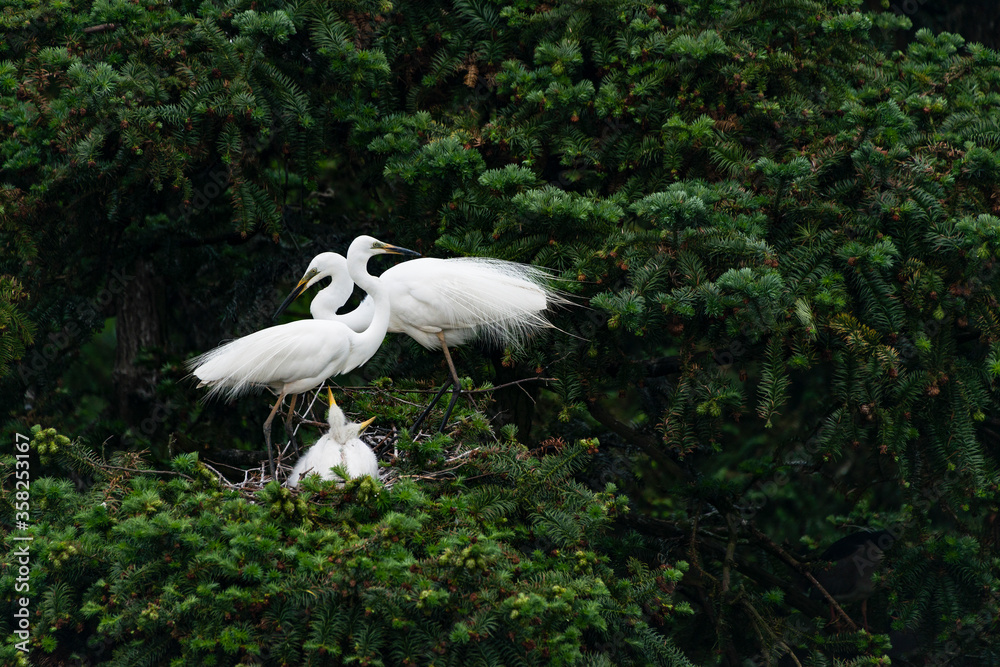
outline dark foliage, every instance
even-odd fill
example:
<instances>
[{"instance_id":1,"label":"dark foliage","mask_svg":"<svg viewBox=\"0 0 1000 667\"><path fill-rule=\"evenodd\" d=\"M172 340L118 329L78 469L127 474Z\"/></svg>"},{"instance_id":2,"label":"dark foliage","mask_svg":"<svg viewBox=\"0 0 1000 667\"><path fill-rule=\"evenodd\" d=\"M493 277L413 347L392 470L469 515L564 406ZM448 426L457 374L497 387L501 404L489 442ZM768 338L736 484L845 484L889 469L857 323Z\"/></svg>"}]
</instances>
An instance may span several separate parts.
<instances>
[{"instance_id":1,"label":"dark foliage","mask_svg":"<svg viewBox=\"0 0 1000 667\"><path fill-rule=\"evenodd\" d=\"M861 0L679 0L661 5L619 0L541 4L486 0L408 3L133 3L110 0L91 5L16 3L1 15L6 37L0 49L0 235L0 367L11 368L1 389L10 432L43 423L73 438L79 494L56 466L32 491L66 509L39 515L35 566L40 607L35 655L84 652L80 632L106 642L121 665L137 650L152 665L180 655L207 662L296 661L334 647L357 660L398 664L393 632L415 623L413 660L445 641L449 660L469 660L480 636L486 665L539 661L541 645L565 662L644 664L659 659L700 664L871 664L886 653L897 663L994 665L997 661L1000 319L1000 56L955 34L919 30L901 51L896 36L913 25L905 15L861 13ZM576 301L526 353L465 348L460 366L477 382L552 376L554 381L496 393L494 425L508 435L452 485L399 484L366 506L337 499L335 508L301 506L271 486L253 501L197 487L198 466L186 452L258 447L265 400L203 406L179 364L223 339L265 326L283 287L318 250L340 250L359 231L434 255L488 255L549 267ZM873 635L858 631L848 604L837 628L824 626L825 609L806 593L822 547L860 527L887 530L894 538L867 604ZM489 571L419 589L449 593L427 624L393 559L425 565L474 536L489 544ZM280 573L261 563L287 549L309 552L328 530L332 541L317 552L343 560L370 535L376 542L363 579L380 591L377 606L361 588L343 595L343 576L309 561ZM444 378L441 362L406 340L390 339L352 383L422 381ZM547 540L531 579L542 625L517 621L499 591L523 592L499 579L541 534ZM92 450L102 442L110 456L135 457L139 448L192 479L133 473L112 484ZM513 496L500 512L516 525L501 536L471 509L493 483ZM580 595L561 543L581 551L610 593ZM168 588L142 580L172 548L187 582ZM590 519L610 480L631 498L632 512ZM411 409L371 397L362 409L402 428ZM532 486L531 476L547 465L568 465L557 486ZM230 555L220 535L240 543L256 533L272 542ZM588 469L573 468L581 447L596 437L601 443ZM491 436L483 425L451 436L472 448ZM399 546L384 540L395 520L411 527ZM87 341L114 326L115 353ZM100 527L88 530L98 496L110 499ZM554 451L519 459L514 431L522 442ZM76 586L58 572L61 553L80 576ZM466 598L490 592L499 616ZM298 514L274 518L264 510L280 501ZM230 599L216 595L245 575L247 584ZM108 607L113 585L132 601ZM409 459L414 471L437 455ZM456 525L440 512L455 502ZM191 535L173 547L166 534Z\"/></svg>"}]
</instances>

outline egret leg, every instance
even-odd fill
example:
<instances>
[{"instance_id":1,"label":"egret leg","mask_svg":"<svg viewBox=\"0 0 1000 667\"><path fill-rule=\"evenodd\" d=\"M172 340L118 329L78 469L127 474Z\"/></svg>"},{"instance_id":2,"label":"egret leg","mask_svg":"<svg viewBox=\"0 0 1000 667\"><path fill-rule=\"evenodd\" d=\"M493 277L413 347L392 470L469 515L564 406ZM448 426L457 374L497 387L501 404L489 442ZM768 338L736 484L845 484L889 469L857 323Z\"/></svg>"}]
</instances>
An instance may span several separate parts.
<instances>
[{"instance_id":1,"label":"egret leg","mask_svg":"<svg viewBox=\"0 0 1000 667\"><path fill-rule=\"evenodd\" d=\"M453 391L449 404L446 410L442 421L439 427L439 432L442 432L446 425L450 416L452 410L457 400L461 390Z\"/></svg>"},{"instance_id":2,"label":"egret leg","mask_svg":"<svg viewBox=\"0 0 1000 667\"><path fill-rule=\"evenodd\" d=\"M453 384L453 380L449 378L441 388L432 400L427 406L410 429L410 433L415 435L415 434L419 433L419 428L432 409L440 399L444 392Z\"/></svg>"},{"instance_id":3,"label":"egret leg","mask_svg":"<svg viewBox=\"0 0 1000 667\"><path fill-rule=\"evenodd\" d=\"M456 388L460 391L461 384L451 357L443 332L437 332L437 336L441 344L442 349L453 380Z\"/></svg>"},{"instance_id":4,"label":"egret leg","mask_svg":"<svg viewBox=\"0 0 1000 667\"><path fill-rule=\"evenodd\" d=\"M441 424L438 431L443 431L459 394L461 393L461 383L459 379L447 345L444 336L443 332L438 332L437 336L439 340L452 376L453 383L453 388L452 397Z\"/></svg>"},{"instance_id":5,"label":"egret leg","mask_svg":"<svg viewBox=\"0 0 1000 667\"><path fill-rule=\"evenodd\" d=\"M292 394L290 402L290 406L288 412L285 422L285 431L292 445L297 457L299 454L299 450L292 425L297 394Z\"/></svg>"},{"instance_id":6,"label":"egret leg","mask_svg":"<svg viewBox=\"0 0 1000 667\"><path fill-rule=\"evenodd\" d=\"M268 455L270 472L273 478L275 475L275 466L272 452L271 433L271 425L276 414L283 401L285 395L282 391L278 397L275 404L270 413L263 426L266 447Z\"/></svg>"}]
</instances>

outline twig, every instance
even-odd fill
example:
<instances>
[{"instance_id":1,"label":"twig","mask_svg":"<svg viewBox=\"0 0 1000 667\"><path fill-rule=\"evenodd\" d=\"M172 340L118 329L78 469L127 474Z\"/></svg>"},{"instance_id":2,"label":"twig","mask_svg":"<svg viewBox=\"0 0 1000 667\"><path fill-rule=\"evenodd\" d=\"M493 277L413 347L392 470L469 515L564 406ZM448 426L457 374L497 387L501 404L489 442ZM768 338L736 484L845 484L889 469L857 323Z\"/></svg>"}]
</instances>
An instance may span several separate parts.
<instances>
[{"instance_id":1,"label":"twig","mask_svg":"<svg viewBox=\"0 0 1000 667\"><path fill-rule=\"evenodd\" d=\"M435 474L430 475L411 475L401 476L396 479L414 479L431 480L435 480L440 478L440 476ZM439 471L443 473L448 472L454 469Z\"/></svg>"},{"instance_id":2,"label":"twig","mask_svg":"<svg viewBox=\"0 0 1000 667\"><path fill-rule=\"evenodd\" d=\"M122 467L105 464L100 464L100 468L107 470L119 470L129 472L164 474L180 476L194 482L193 478L183 473L172 471L166 471L147 469L139 469Z\"/></svg>"},{"instance_id":3,"label":"twig","mask_svg":"<svg viewBox=\"0 0 1000 667\"><path fill-rule=\"evenodd\" d=\"M217 470L207 463L200 461L206 468L217 476L220 482L228 483L224 475L223 475Z\"/></svg>"},{"instance_id":4,"label":"twig","mask_svg":"<svg viewBox=\"0 0 1000 667\"><path fill-rule=\"evenodd\" d=\"M820 615L825 610L820 602L809 598L800 592L793 582L776 576L755 563L749 561L738 553L734 553L734 567L757 581L783 590L789 603L810 616ZM624 520L627 524L640 530L673 539L686 537L687 535L682 528L665 520L639 516L627 515ZM692 522L693 531L688 538L691 545L696 541L699 547L703 547L720 559L725 557L727 549L725 538L710 535L706 529L697 527L698 516ZM698 550L688 549L689 562L697 563L699 556Z\"/></svg>"},{"instance_id":5,"label":"twig","mask_svg":"<svg viewBox=\"0 0 1000 667\"><path fill-rule=\"evenodd\" d=\"M381 447L384 442L395 435L396 435L396 429L394 425L392 428L374 447Z\"/></svg>"},{"instance_id":6,"label":"twig","mask_svg":"<svg viewBox=\"0 0 1000 667\"><path fill-rule=\"evenodd\" d=\"M225 467L229 468L235 471L242 471L247 472L246 468L240 466L236 466L226 463L205 458L203 459L199 457L199 460L207 467L216 472L218 472L208 464L210 463L216 466Z\"/></svg>"},{"instance_id":7,"label":"twig","mask_svg":"<svg viewBox=\"0 0 1000 667\"><path fill-rule=\"evenodd\" d=\"M687 478L685 472L664 450L663 446L652 437L640 432L616 419L598 400L592 398L587 401L588 411L597 421L629 442L638 445L640 449L676 479L683 480Z\"/></svg>"},{"instance_id":8,"label":"twig","mask_svg":"<svg viewBox=\"0 0 1000 667\"><path fill-rule=\"evenodd\" d=\"M390 398L398 403L401 403L413 407L417 408L424 407L419 404L409 401L397 396L390 396ZM419 390L420 393L431 393L431 390Z\"/></svg>"},{"instance_id":9,"label":"twig","mask_svg":"<svg viewBox=\"0 0 1000 667\"><path fill-rule=\"evenodd\" d=\"M761 631L765 631L775 644L783 648L798 667L802 667L801 663L786 642L785 642L772 630L767 622L754 607L747 598L741 598L740 603L749 615L753 617L754 621L754 630L758 637L762 648L768 645ZM769 655L767 658L768 664L771 664Z\"/></svg>"},{"instance_id":10,"label":"twig","mask_svg":"<svg viewBox=\"0 0 1000 667\"><path fill-rule=\"evenodd\" d=\"M400 389L394 387L390 389L369 385L367 386L343 387L339 388L341 392L349 393L353 391L370 391L374 390L383 391L387 393L426 393L430 394L437 393L438 389ZM534 381L550 382L556 380L556 378L541 377L532 377L513 381L487 388L470 390L462 390L462 394L467 394L486 393L511 386Z\"/></svg>"},{"instance_id":11,"label":"twig","mask_svg":"<svg viewBox=\"0 0 1000 667\"><path fill-rule=\"evenodd\" d=\"M118 25L114 23L105 23L85 28L81 31L85 34L90 34L102 32L109 30L115 29Z\"/></svg>"},{"instance_id":12,"label":"twig","mask_svg":"<svg viewBox=\"0 0 1000 667\"><path fill-rule=\"evenodd\" d=\"M471 450L468 450L457 455L445 461L449 463L456 461L472 454L479 451L481 449L478 447Z\"/></svg>"},{"instance_id":13,"label":"twig","mask_svg":"<svg viewBox=\"0 0 1000 667\"><path fill-rule=\"evenodd\" d=\"M412 478L415 479L436 479L445 473L451 472L458 469L463 466L460 465L450 468L434 472L428 475L412 475L400 476L399 480L400 479Z\"/></svg>"},{"instance_id":14,"label":"twig","mask_svg":"<svg viewBox=\"0 0 1000 667\"><path fill-rule=\"evenodd\" d=\"M773 553L801 574L819 591L846 622L852 631L857 632L858 627L831 595L818 582L809 570L796 559L779 546L769 537L763 533L753 525L749 525L749 529L757 540Z\"/></svg>"},{"instance_id":15,"label":"twig","mask_svg":"<svg viewBox=\"0 0 1000 667\"><path fill-rule=\"evenodd\" d=\"M734 518L731 514L727 514L726 518L729 528L729 537L723 566L722 585L722 594L725 596L729 590L730 582L731 569L734 563L734 557L737 538L736 522Z\"/></svg>"},{"instance_id":16,"label":"twig","mask_svg":"<svg viewBox=\"0 0 1000 667\"><path fill-rule=\"evenodd\" d=\"M303 417L300 417L300 422L294 426L293 435L298 433L299 426L306 423L319 426L325 426L328 424L305 420L304 415L310 414L319 396L320 391L318 390L313 393L312 399L309 402L308 406L303 405L304 409L302 413Z\"/></svg>"},{"instance_id":17,"label":"twig","mask_svg":"<svg viewBox=\"0 0 1000 667\"><path fill-rule=\"evenodd\" d=\"M802 664L787 643L780 639L776 641L778 645L786 650L786 655L791 657L797 667L803 667Z\"/></svg>"}]
</instances>

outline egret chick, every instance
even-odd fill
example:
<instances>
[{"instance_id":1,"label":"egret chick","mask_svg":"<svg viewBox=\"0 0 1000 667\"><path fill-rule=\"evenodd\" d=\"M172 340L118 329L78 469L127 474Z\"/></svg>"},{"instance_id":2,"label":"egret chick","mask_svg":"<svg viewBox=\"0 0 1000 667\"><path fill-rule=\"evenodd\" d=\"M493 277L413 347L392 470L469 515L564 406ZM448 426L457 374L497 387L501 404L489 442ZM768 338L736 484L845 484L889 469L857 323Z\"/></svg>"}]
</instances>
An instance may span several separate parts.
<instances>
[{"instance_id":1,"label":"egret chick","mask_svg":"<svg viewBox=\"0 0 1000 667\"><path fill-rule=\"evenodd\" d=\"M548 273L534 266L490 258L465 257L448 259L424 258L399 264L386 270L380 277L390 296L389 332L406 334L428 349L442 349L452 375L415 423L413 429L418 427L449 386L454 386L453 394L441 425L442 430L460 393L460 382L448 349L478 338L484 338L498 345L520 348L528 336L536 330L553 326L543 314L548 307L569 302L547 286ZM337 309L345 303L353 289L344 258L335 253L325 252L314 257L302 278L278 309L275 318L296 298L309 287L326 277L331 277L331 283L314 297L309 309L314 318L342 322L356 331L364 330L373 317L374 301L370 295L352 312L337 315Z\"/></svg>"},{"instance_id":2,"label":"egret chick","mask_svg":"<svg viewBox=\"0 0 1000 667\"><path fill-rule=\"evenodd\" d=\"M390 295L379 279L367 273L367 261L376 254L399 254L420 255L413 251L384 243L369 236L359 236L350 245L346 262L349 277L373 297L373 317L362 331L358 332L341 322L330 320L301 320L264 329L222 345L189 361L188 365L201 386L210 387L209 396L225 392L231 399L263 385L279 395L263 427L271 474L275 472L271 443L271 424L286 395L293 395L286 421L286 431L291 433L291 422L296 395L318 387L329 377L349 372L367 362L375 353L385 337L390 317Z\"/></svg>"},{"instance_id":3,"label":"egret chick","mask_svg":"<svg viewBox=\"0 0 1000 667\"><path fill-rule=\"evenodd\" d=\"M319 474L323 479L343 481L330 470L336 466L343 466L351 479L367 475L377 480L380 476L377 458L371 448L359 438L360 433L374 421L374 417L362 423L350 422L335 402L332 393L328 387L329 415L329 432L323 436L296 462L286 482L287 486L294 488L305 474Z\"/></svg>"}]
</instances>

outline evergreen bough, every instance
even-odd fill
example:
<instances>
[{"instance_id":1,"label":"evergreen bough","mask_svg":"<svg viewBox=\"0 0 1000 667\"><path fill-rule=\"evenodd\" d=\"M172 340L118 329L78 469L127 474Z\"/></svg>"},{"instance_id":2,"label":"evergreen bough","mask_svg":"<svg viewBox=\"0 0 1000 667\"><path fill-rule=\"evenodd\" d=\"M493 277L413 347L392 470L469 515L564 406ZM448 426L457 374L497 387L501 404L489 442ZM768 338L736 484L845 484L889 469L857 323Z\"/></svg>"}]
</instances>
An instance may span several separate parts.
<instances>
[{"instance_id":1,"label":"evergreen bough","mask_svg":"<svg viewBox=\"0 0 1000 667\"><path fill-rule=\"evenodd\" d=\"M515 634L497 643L487 665L542 658L638 665L675 645L697 664L773 663L792 652L802 664L871 664L907 636L919 638L916 657L938 663L996 664L1000 530L997 527L1000 374L1000 58L956 35L920 30L904 51L894 49L908 18L860 11L860 0L512 2L506 0L404 3L16 3L0 17L0 369L12 368L2 388L10 430L62 420L96 442L129 429L134 445L164 450L175 440L225 447L258 432L234 411L200 406L178 380L179 359L263 325L274 282L305 251L369 230L436 255L489 255L549 267L586 308L567 309L553 332L521 356L466 353L476 378L521 371L556 377L548 391L534 391L536 437L603 442L593 466L564 479L564 491L533 486L509 499L485 482L433 491L416 482L378 495L394 499L397 492L515 504L522 533L492 535L472 522L414 558L454 558L482 534L485 546L523 543L531 533L598 544L596 529L559 502L586 510L613 480L630 496L634 511L600 527L630 538L600 542L608 596L580 596L547 543L534 576L559 580L526 590L523 606L544 610L565 604L585 620L526 626L509 609L503 625ZM123 297L112 310L101 298L112 276L152 265L174 297L164 303L163 328L180 323L146 362L159 382L150 391L177 405L159 428L143 436L131 422L95 425L65 416L78 409L57 385L91 332L128 310ZM838 632L812 620L824 613L801 596L806 547L820 547L860 525L889 528L896 538L870 602L874 634ZM310 617L308 639L257 643L261 632L290 632L307 601L287 597L263 631L259 615L238 611L238 622L201 636L193 620L184 651L219 651L238 661L247 646L334 651L367 659L388 645L393 617L383 607L364 617L366 597L351 589L351 607ZM84 597L55 571L55 562L84 564L73 541L86 533L67 521L70 511L38 522L64 545L36 564L48 619L71 618L85 628L104 611L77 621ZM476 624L473 604L427 594L435 632L408 634L414 652L448 639L450 651L481 644L472 635L494 627ZM164 508L113 517L136 522L138 544L103 562L136 577L161 565L142 535L157 535L151 516L184 522ZM193 482L137 474L112 488L122 507L164 498L189 508L192 492L175 488ZM678 588L696 613L654 628L658 606L678 593L648 584L659 560L691 563ZM409 343L390 340L371 366L397 378L444 374ZM182 643L167 632L138 648L106 625L114 651L144 650L148 662L164 660ZM377 503L353 508L340 539L381 524L390 510ZM85 514L97 511L56 478L40 489ZM67 624L46 637L45 651L84 651ZM72 457L96 485L86 495L109 485L90 453ZM402 524L441 516L405 502L393 510ZM262 587L271 569L253 558L247 574L226 575ZM371 411L403 419L406 411L378 401ZM150 590L131 591L152 608L161 604ZM288 513L261 538L282 536ZM388 600L409 600L410 592L392 587Z\"/></svg>"},{"instance_id":2,"label":"evergreen bough","mask_svg":"<svg viewBox=\"0 0 1000 667\"><path fill-rule=\"evenodd\" d=\"M634 558L609 558L615 516L628 512L628 504L612 484L597 493L573 480L598 445L584 440L546 457L533 455L513 442L485 443L455 477L429 484L403 478L388 488L366 476L343 486L308 476L295 493L273 482L253 493L223 483L192 454L176 456L169 471L152 471L139 456L124 455L107 464L93 460L89 472L96 482L84 493L64 478L40 478L30 485L35 528L31 544L33 607L30 663L8 643L1 648L5 664L76 664L137 665L338 664L451 665L692 664L649 624L692 613L689 605L673 596L687 563L652 568ZM33 447L64 460L91 460L84 446L47 430L36 430ZM7 561L0 579L4 599L14 598L16 563ZM9 615L0 622L4 635L12 633ZM5 552L10 555L18 544L8 537Z\"/></svg>"}]
</instances>

